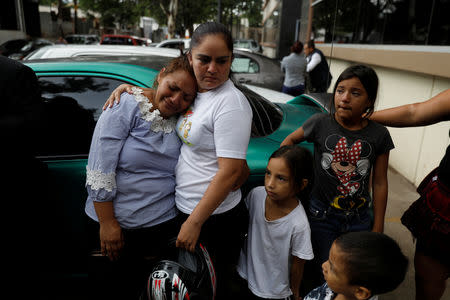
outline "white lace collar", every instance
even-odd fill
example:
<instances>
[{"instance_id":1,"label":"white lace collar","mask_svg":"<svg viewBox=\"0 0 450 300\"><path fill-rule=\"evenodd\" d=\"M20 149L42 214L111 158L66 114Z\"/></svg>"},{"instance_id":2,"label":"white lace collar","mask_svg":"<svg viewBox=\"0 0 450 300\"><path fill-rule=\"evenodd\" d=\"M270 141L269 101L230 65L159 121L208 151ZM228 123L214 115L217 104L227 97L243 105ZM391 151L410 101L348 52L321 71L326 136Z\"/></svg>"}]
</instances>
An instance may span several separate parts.
<instances>
[{"instance_id":1,"label":"white lace collar","mask_svg":"<svg viewBox=\"0 0 450 300\"><path fill-rule=\"evenodd\" d=\"M175 129L177 118L173 117L166 119L160 116L160 111L157 109L150 111L152 109L153 105L146 96L143 95L143 90L139 88L133 87L132 90L135 100L139 103L139 107L141 115L141 118L148 122L152 122L150 126L150 129L155 132L159 132L163 131L165 133L171 133Z\"/></svg>"}]
</instances>

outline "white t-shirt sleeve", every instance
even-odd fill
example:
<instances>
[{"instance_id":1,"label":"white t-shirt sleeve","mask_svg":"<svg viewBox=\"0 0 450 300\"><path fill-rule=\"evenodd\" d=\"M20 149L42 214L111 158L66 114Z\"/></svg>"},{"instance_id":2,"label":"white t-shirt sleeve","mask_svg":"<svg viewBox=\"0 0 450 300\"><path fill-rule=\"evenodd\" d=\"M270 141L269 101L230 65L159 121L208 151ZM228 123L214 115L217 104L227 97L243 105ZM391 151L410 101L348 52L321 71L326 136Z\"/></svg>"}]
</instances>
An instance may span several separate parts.
<instances>
[{"instance_id":1,"label":"white t-shirt sleeve","mask_svg":"<svg viewBox=\"0 0 450 300\"><path fill-rule=\"evenodd\" d=\"M305 226L302 230L295 231L292 236L292 252L291 254L301 259L310 260L314 258L311 241L311 235L309 226Z\"/></svg>"},{"instance_id":2,"label":"white t-shirt sleeve","mask_svg":"<svg viewBox=\"0 0 450 300\"><path fill-rule=\"evenodd\" d=\"M216 149L216 153L217 157L240 159L245 159L250 138L252 116L248 111L242 110L231 110L223 113L218 116L214 123L214 141Z\"/></svg>"}]
</instances>

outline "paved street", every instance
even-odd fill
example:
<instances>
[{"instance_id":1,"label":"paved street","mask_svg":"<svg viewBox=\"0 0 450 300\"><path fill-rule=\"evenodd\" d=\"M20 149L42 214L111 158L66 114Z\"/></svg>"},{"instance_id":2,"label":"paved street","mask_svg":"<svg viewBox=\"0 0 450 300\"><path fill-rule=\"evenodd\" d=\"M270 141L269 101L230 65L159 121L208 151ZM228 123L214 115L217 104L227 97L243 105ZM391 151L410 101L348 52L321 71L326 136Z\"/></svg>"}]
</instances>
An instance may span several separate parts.
<instances>
[{"instance_id":1,"label":"paved street","mask_svg":"<svg viewBox=\"0 0 450 300\"><path fill-rule=\"evenodd\" d=\"M387 210L386 214L385 233L392 237L397 241L398 241L403 251L410 261L409 269L405 280L398 289L390 293L380 296L379 300L415 300L414 273L413 257L414 253L414 244L410 232L401 224L400 219L401 215L418 196L415 187L408 181L394 170L390 168L388 173L389 187L389 193ZM447 288L445 293L441 300L450 300L450 279L447 282Z\"/></svg>"}]
</instances>

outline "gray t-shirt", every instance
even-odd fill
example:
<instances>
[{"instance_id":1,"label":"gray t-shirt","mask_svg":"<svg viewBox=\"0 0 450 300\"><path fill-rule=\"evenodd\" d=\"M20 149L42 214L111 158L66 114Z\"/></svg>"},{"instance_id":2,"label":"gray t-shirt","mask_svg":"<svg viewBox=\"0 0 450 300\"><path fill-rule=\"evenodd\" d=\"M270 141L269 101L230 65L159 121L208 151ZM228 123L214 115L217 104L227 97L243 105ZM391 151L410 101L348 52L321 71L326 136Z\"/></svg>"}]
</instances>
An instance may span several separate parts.
<instances>
[{"instance_id":1,"label":"gray t-shirt","mask_svg":"<svg viewBox=\"0 0 450 300\"><path fill-rule=\"evenodd\" d=\"M361 207L370 203L369 181L371 169L375 162L377 156L390 151L394 145L388 130L383 126L370 120L367 126L360 130L352 131L343 128L330 114L315 114L304 123L303 127L306 140L314 143L314 184L312 192L312 197L338 208L348 209Z\"/></svg>"},{"instance_id":2,"label":"gray t-shirt","mask_svg":"<svg viewBox=\"0 0 450 300\"><path fill-rule=\"evenodd\" d=\"M292 87L300 85L305 83L306 67L307 63L305 57L301 54L292 53L282 59L281 64L281 68L284 73L285 71L285 77L283 85L287 87Z\"/></svg>"}]
</instances>

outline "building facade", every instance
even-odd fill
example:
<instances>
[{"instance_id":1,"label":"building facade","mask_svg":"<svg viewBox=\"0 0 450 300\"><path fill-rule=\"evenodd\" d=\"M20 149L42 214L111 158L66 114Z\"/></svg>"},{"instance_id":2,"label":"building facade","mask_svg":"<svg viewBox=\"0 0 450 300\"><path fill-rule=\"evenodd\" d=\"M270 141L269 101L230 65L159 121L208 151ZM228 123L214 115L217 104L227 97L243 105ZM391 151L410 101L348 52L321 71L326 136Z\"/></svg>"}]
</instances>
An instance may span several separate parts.
<instances>
[{"instance_id":1,"label":"building facade","mask_svg":"<svg viewBox=\"0 0 450 300\"><path fill-rule=\"evenodd\" d=\"M288 49L285 35L291 35L290 44L297 38L304 43L310 38L315 40L316 47L322 50L327 58L333 78L330 88L330 92L338 76L348 66L357 63L371 65L376 71L380 80L379 95L375 109L382 109L425 100L450 87L450 20L447 15L450 10L450 1L434 0L427 1L421 0L297 0L265 0L263 10L264 20L262 42L265 54L280 59L284 56ZM400 129L396 128L389 128L396 147L390 154L390 165L417 186L425 175L439 163L450 140L449 136L450 122L442 122L433 126ZM294 8L293 2L298 2L298 8Z\"/></svg>"}]
</instances>

